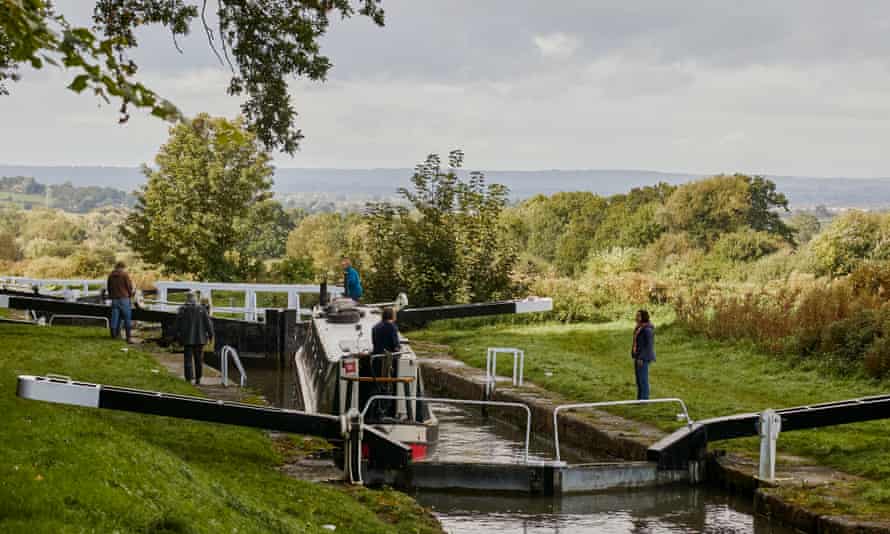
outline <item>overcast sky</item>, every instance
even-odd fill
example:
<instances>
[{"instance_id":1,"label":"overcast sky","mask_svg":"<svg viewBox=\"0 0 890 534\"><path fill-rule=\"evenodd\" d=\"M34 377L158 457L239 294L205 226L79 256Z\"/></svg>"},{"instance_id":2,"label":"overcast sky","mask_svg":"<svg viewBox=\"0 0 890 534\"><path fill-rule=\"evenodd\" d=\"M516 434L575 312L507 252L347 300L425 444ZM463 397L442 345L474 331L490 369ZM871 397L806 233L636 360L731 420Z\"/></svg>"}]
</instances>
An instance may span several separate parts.
<instances>
[{"instance_id":1,"label":"overcast sky","mask_svg":"<svg viewBox=\"0 0 890 534\"><path fill-rule=\"evenodd\" d=\"M327 83L292 82L291 87L305 139L297 156L277 155L276 164L283 167L411 167L428 153L464 148L468 167L487 169L646 169L694 173L753 172L784 175L890 177L890 3L883 1L771 1L591 0L544 2L534 0L468 1L383 0L388 17L384 29L359 18L335 22L322 47L335 63ZM0 97L0 163L135 165L149 161L167 135L167 124L136 111L128 125L117 126L115 108L63 89L72 74L50 68L38 73L27 69L9 97ZM145 33L137 55L144 81L190 114L202 111L230 116L237 114L239 100L224 95L229 72L218 64L200 33L183 40L184 55L176 52L168 35L161 30ZM60 0L60 10L76 20L88 20L90 1Z\"/></svg>"}]
</instances>

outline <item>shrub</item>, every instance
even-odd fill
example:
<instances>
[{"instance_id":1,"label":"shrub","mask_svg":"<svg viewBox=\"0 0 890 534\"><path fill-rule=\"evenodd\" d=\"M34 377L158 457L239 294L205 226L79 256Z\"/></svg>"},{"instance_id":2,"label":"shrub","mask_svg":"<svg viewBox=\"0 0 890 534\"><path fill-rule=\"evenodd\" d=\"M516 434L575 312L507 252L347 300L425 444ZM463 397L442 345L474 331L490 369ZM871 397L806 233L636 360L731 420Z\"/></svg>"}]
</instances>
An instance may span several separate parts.
<instances>
[{"instance_id":1,"label":"shrub","mask_svg":"<svg viewBox=\"0 0 890 534\"><path fill-rule=\"evenodd\" d=\"M665 267L679 263L686 257L695 250L695 245L684 231L679 233L664 233L657 240L651 244L641 253L640 262L642 268L649 271L658 271Z\"/></svg>"},{"instance_id":2,"label":"shrub","mask_svg":"<svg viewBox=\"0 0 890 534\"><path fill-rule=\"evenodd\" d=\"M23 270L25 276L32 278L73 278L75 275L71 263L68 259L64 259L55 257L46 256L29 260Z\"/></svg>"},{"instance_id":3,"label":"shrub","mask_svg":"<svg viewBox=\"0 0 890 534\"><path fill-rule=\"evenodd\" d=\"M749 262L773 253L780 249L782 242L779 237L765 232L746 229L739 231L723 234L715 243L712 250L717 256L727 261L738 262Z\"/></svg>"},{"instance_id":4,"label":"shrub","mask_svg":"<svg viewBox=\"0 0 890 534\"><path fill-rule=\"evenodd\" d=\"M739 278L752 282L763 284L767 284L773 281L779 281L784 283L797 269L799 271L800 255L793 252L787 249L784 249L761 258L751 263L739 266Z\"/></svg>"},{"instance_id":5,"label":"shrub","mask_svg":"<svg viewBox=\"0 0 890 534\"><path fill-rule=\"evenodd\" d=\"M69 260L71 269L75 276L86 278L101 278L111 270L115 260L114 254L110 251L97 249L87 249L81 248L72 255Z\"/></svg>"},{"instance_id":6,"label":"shrub","mask_svg":"<svg viewBox=\"0 0 890 534\"><path fill-rule=\"evenodd\" d=\"M879 337L869 346L864 355L864 366L867 373L874 378L882 378L890 375L890 337Z\"/></svg>"},{"instance_id":7,"label":"shrub","mask_svg":"<svg viewBox=\"0 0 890 534\"><path fill-rule=\"evenodd\" d=\"M881 336L881 322L879 314L876 310L868 309L857 309L850 316L831 323L824 332L820 348L821 352L835 356L842 363L857 363L862 361L866 350L873 342L877 338Z\"/></svg>"},{"instance_id":8,"label":"shrub","mask_svg":"<svg viewBox=\"0 0 890 534\"><path fill-rule=\"evenodd\" d=\"M0 261L14 261L18 259L20 252L13 233L6 231L0 231Z\"/></svg>"},{"instance_id":9,"label":"shrub","mask_svg":"<svg viewBox=\"0 0 890 534\"><path fill-rule=\"evenodd\" d=\"M49 256L63 258L67 257L74 253L78 246L76 243L65 241L51 241L41 237L37 237L28 241L24 247L23 256L28 259L34 259Z\"/></svg>"},{"instance_id":10,"label":"shrub","mask_svg":"<svg viewBox=\"0 0 890 534\"><path fill-rule=\"evenodd\" d=\"M847 280L853 292L857 295L890 296L890 261L868 261L860 265L853 270L847 278Z\"/></svg>"},{"instance_id":11,"label":"shrub","mask_svg":"<svg viewBox=\"0 0 890 534\"><path fill-rule=\"evenodd\" d=\"M864 260L872 257L877 243L881 240L883 217L878 214L855 211L849 211L834 219L828 227L812 239L809 247L813 256L817 274L836 276L844 275L850 273Z\"/></svg>"},{"instance_id":12,"label":"shrub","mask_svg":"<svg viewBox=\"0 0 890 534\"><path fill-rule=\"evenodd\" d=\"M616 247L605 251L601 251L592 255L587 266L586 277L616 275L628 272L634 272L639 270L640 266L640 253L638 249L632 248L624 248Z\"/></svg>"}]
</instances>

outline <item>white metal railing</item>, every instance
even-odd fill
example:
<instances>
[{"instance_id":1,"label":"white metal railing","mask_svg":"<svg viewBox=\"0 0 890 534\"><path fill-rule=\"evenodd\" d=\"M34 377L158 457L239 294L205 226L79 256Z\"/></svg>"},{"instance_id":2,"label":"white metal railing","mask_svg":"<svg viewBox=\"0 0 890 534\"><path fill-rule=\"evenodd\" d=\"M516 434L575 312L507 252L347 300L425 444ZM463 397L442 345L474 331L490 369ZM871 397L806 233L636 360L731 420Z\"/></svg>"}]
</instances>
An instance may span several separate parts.
<instances>
[{"instance_id":1,"label":"white metal railing","mask_svg":"<svg viewBox=\"0 0 890 534\"><path fill-rule=\"evenodd\" d=\"M529 448L531 425L531 411L527 404L515 402L470 400L428 397L416 397L393 395L373 395L366 403L364 408L361 412L361 419L363 421L372 403L377 400L391 400L422 401L430 403L474 405L481 406L493 406L521 408L525 410L527 416L525 432L524 450L523 455L524 463L528 463L529 459Z\"/></svg>"},{"instance_id":2,"label":"white metal railing","mask_svg":"<svg viewBox=\"0 0 890 534\"><path fill-rule=\"evenodd\" d=\"M227 387L228 381L228 364L230 356L240 374L239 386L243 388L246 384L246 373L237 351L234 347L225 344L220 353L220 369L222 376L222 383L223 387Z\"/></svg>"},{"instance_id":3,"label":"white metal railing","mask_svg":"<svg viewBox=\"0 0 890 534\"><path fill-rule=\"evenodd\" d=\"M78 289L82 294L96 294L106 287L106 280L88 279L41 279L25 277L9 276L0 276L0 285L12 285L30 289L36 288L46 294L65 294L67 290ZM60 288L55 290L44 289L50 286ZM99 286L99 289L90 290L90 286Z\"/></svg>"},{"instance_id":4,"label":"white metal railing","mask_svg":"<svg viewBox=\"0 0 890 534\"><path fill-rule=\"evenodd\" d=\"M677 398L661 398L657 399L637 400L609 401L561 405L554 408L553 413L553 428L555 455L557 462L561 461L560 454L558 424L558 415L560 411L583 408L588 408L627 405L638 405L668 403L679 403L682 409L682 413L677 415L677 419L686 419L687 425L691 426L693 422L689 415L685 402L681 399Z\"/></svg>"},{"instance_id":5,"label":"white metal railing","mask_svg":"<svg viewBox=\"0 0 890 534\"><path fill-rule=\"evenodd\" d=\"M493 391L496 383L497 365L497 355L501 353L513 355L513 367L512 384L515 386L523 386L524 358L524 350L514 348L492 347L487 348L485 384L486 392L489 396Z\"/></svg>"},{"instance_id":6,"label":"white metal railing","mask_svg":"<svg viewBox=\"0 0 890 534\"><path fill-rule=\"evenodd\" d=\"M178 289L198 292L202 299L207 299L215 313L229 313L242 315L245 320L256 321L265 316L265 311L270 308L258 306L258 295L265 293L285 293L287 297L286 309L296 309L299 316L312 312L301 307L301 295L311 294L318 295L321 289L320 285L304 284L261 284L227 283L173 281L159 281L154 284L157 291L157 299L150 305L152 309L163 311L172 311L179 307L182 303L173 303L168 300L168 294L170 290ZM221 291L240 292L244 294L244 306L214 306L212 301L213 291ZM344 289L338 286L328 286L328 292L335 296L343 295Z\"/></svg>"}]
</instances>

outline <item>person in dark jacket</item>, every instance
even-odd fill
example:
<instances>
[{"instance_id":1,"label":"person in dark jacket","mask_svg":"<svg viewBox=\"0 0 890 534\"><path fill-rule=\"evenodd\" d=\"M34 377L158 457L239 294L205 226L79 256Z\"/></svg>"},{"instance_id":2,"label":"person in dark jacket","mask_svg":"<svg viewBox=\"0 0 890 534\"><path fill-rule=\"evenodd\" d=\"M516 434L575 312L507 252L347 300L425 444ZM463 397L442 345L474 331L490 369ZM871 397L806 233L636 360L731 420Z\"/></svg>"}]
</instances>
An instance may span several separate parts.
<instances>
[{"instance_id":1,"label":"person in dark jacket","mask_svg":"<svg viewBox=\"0 0 890 534\"><path fill-rule=\"evenodd\" d=\"M382 310L381 319L372 329L372 355L381 355L398 352L400 348L399 332L395 320L395 312L393 308L387 307ZM366 372L370 372L374 377L395 376L395 368L397 360L388 357L374 357L365 367ZM360 389L360 398L363 405L372 394L393 394L391 384L379 384L373 384L374 387L365 387L364 398ZM393 415L395 404L390 400L381 400L376 402L375 413L378 419L388 415Z\"/></svg>"},{"instance_id":2,"label":"person in dark jacket","mask_svg":"<svg viewBox=\"0 0 890 534\"><path fill-rule=\"evenodd\" d=\"M202 376L203 358L203 346L214 337L213 325L209 313L206 308L198 303L196 295L190 292L187 296L186 303L179 309L177 317L176 328L178 339L184 348L184 367L186 380L199 384Z\"/></svg>"},{"instance_id":3,"label":"person in dark jacket","mask_svg":"<svg viewBox=\"0 0 890 534\"><path fill-rule=\"evenodd\" d=\"M400 345L398 328L395 323L395 314L394 309L390 307L385 307L382 312L381 321L372 328L372 336L373 354L382 354L386 352L398 352Z\"/></svg>"},{"instance_id":4,"label":"person in dark jacket","mask_svg":"<svg viewBox=\"0 0 890 534\"><path fill-rule=\"evenodd\" d=\"M649 366L656 358L654 343L655 339L654 326L650 321L648 310L639 310L636 315L636 326L634 331L632 349L631 353L634 363L638 400L648 400L650 395L649 376Z\"/></svg>"},{"instance_id":5,"label":"person in dark jacket","mask_svg":"<svg viewBox=\"0 0 890 534\"><path fill-rule=\"evenodd\" d=\"M107 290L111 303L111 312L110 331L111 337L117 339L120 334L121 321L125 330L127 343L131 343L131 300L135 295L133 284L127 272L124 262L117 262L107 280Z\"/></svg>"},{"instance_id":6,"label":"person in dark jacket","mask_svg":"<svg viewBox=\"0 0 890 534\"><path fill-rule=\"evenodd\" d=\"M345 296L357 302L360 301L363 294L363 290L358 272L352 265L350 258L344 257L341 262L341 265L344 271L344 284Z\"/></svg>"}]
</instances>

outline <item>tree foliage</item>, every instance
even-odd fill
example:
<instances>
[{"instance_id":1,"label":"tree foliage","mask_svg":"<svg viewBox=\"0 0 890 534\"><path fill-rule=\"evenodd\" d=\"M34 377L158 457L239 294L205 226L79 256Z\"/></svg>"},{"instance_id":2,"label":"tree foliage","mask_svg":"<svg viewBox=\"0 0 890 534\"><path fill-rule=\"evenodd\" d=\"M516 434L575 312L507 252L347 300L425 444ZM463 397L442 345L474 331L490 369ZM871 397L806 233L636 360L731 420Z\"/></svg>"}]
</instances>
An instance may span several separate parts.
<instances>
[{"instance_id":1,"label":"tree foliage","mask_svg":"<svg viewBox=\"0 0 890 534\"><path fill-rule=\"evenodd\" d=\"M508 210L504 217L507 234L518 249L527 251L531 256L552 262L560 274L571 276L583 271L588 257L592 254L617 248L642 247L656 240L665 229L656 216L674 189L670 184L661 184L634 189L627 194L602 197L589 192L573 192L557 193L549 197L541 195L529 199L516 208Z\"/></svg>"},{"instance_id":2,"label":"tree foliage","mask_svg":"<svg viewBox=\"0 0 890 534\"><path fill-rule=\"evenodd\" d=\"M293 155L303 134L295 127L296 111L287 91L287 80L293 76L323 81L332 65L330 59L321 53L319 41L326 32L333 17L348 18L356 14L370 18L377 25L383 25L384 13L377 0L218 0L215 4L216 28L211 28L207 14L208 2L180 0L95 0L93 28L74 27L54 6L52 0L0 0L0 94L9 93L9 81L15 82L21 74L20 65L25 64L38 69L49 63L73 70L75 75L68 88L78 93L89 90L108 102L120 101L121 122L129 119L128 106L147 108L156 116L173 120L181 116L175 106L138 81L138 67L128 53L138 45L137 33L147 26L165 26L171 33L173 45L178 48L177 37L189 33L194 26L200 26L215 54L233 72L227 93L246 96L240 109L249 126L268 149L279 148Z\"/></svg>"},{"instance_id":3,"label":"tree foliage","mask_svg":"<svg viewBox=\"0 0 890 534\"><path fill-rule=\"evenodd\" d=\"M782 242L780 238L767 232L754 230L749 228L721 235L713 246L713 251L716 256L727 261L744 262L753 261L775 252L781 248Z\"/></svg>"},{"instance_id":4,"label":"tree foliage","mask_svg":"<svg viewBox=\"0 0 890 534\"><path fill-rule=\"evenodd\" d=\"M849 211L837 217L810 242L809 248L815 262L818 274L836 276L845 275L851 272L865 260L869 259L886 260L890 259L890 219L879 214L857 211Z\"/></svg>"},{"instance_id":5,"label":"tree foliage","mask_svg":"<svg viewBox=\"0 0 890 534\"><path fill-rule=\"evenodd\" d=\"M439 155L430 155L425 162L417 166L411 180L412 188L400 188L397 193L412 207L396 206L388 202L369 204L366 216L368 230L367 253L370 264L366 270L365 280L370 293L376 298L391 298L400 290L406 290L412 304L429 305L488 300L506 296L511 292L510 275L517 256L507 244L499 228L500 215L507 203L507 188L499 184L487 184L482 173L470 173L468 180L462 180L458 173L463 163L463 152L451 151L447 169L443 169Z\"/></svg>"},{"instance_id":6,"label":"tree foliage","mask_svg":"<svg viewBox=\"0 0 890 534\"><path fill-rule=\"evenodd\" d=\"M289 259L308 259L314 271L327 277L329 281L340 283L340 261L343 255L351 256L357 268L362 265L361 255L362 231L360 227L361 217L357 214L344 215L337 213L319 213L304 217L287 237L286 252Z\"/></svg>"},{"instance_id":7,"label":"tree foliage","mask_svg":"<svg viewBox=\"0 0 890 534\"><path fill-rule=\"evenodd\" d=\"M746 228L772 233L792 242L793 232L780 218L777 209L787 210L788 202L783 194L776 192L774 183L764 178L737 174L716 176L682 185L670 196L661 215L662 223L672 232L685 232L700 245L710 246L723 234Z\"/></svg>"},{"instance_id":8,"label":"tree foliage","mask_svg":"<svg viewBox=\"0 0 890 534\"><path fill-rule=\"evenodd\" d=\"M167 273L193 276L199 279L218 281L242 280L256 277L261 267L263 247L253 241L270 225L281 219L280 209L269 204L272 171L268 155L259 148L255 134L244 129L241 119L233 121L201 114L189 124L180 124L172 128L169 140L161 148L155 159L156 168L144 168L148 182L137 195L137 205L122 229L129 246L147 262L160 265Z\"/></svg>"}]
</instances>

